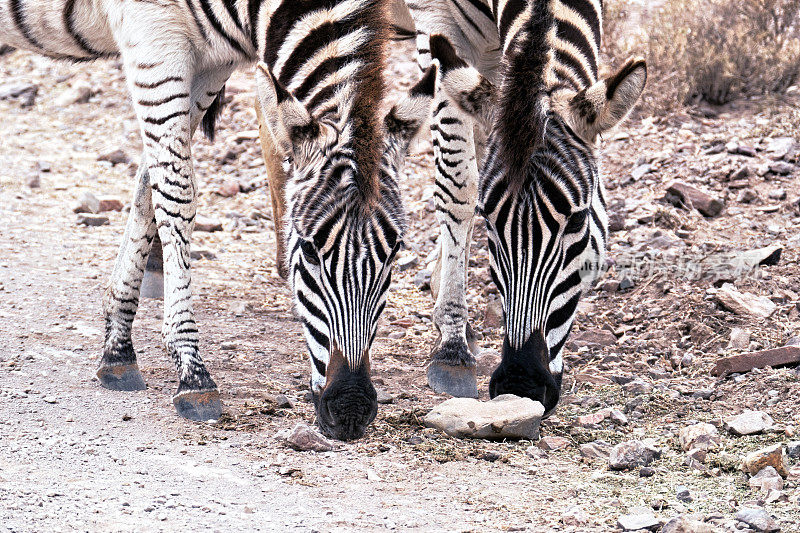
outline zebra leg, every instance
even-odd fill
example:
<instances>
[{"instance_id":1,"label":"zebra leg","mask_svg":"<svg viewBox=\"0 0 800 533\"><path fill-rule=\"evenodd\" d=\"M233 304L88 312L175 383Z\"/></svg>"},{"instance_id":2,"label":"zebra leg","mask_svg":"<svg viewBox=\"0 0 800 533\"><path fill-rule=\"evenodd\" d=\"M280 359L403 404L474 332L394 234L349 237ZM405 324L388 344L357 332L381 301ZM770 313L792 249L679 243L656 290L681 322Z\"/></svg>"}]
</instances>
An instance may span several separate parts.
<instances>
[{"instance_id":1,"label":"zebra leg","mask_svg":"<svg viewBox=\"0 0 800 533\"><path fill-rule=\"evenodd\" d=\"M152 203L149 176L144 158L137 174L137 184L125 231L108 288L105 293L103 303L106 328L104 351L97 372L101 385L108 389L129 391L146 389L146 385L138 367L131 339L131 328L138 305L140 284L156 230Z\"/></svg>"},{"instance_id":2,"label":"zebra leg","mask_svg":"<svg viewBox=\"0 0 800 533\"><path fill-rule=\"evenodd\" d=\"M264 120L260 104L256 99L255 108L259 124L259 130L263 156L267 170L267 175L271 196L276 239L276 264L279 276L284 279L288 279L288 265L286 253L285 212L286 205L285 188L287 177L282 165L282 155L276 146L273 138Z\"/></svg>"},{"instance_id":3,"label":"zebra leg","mask_svg":"<svg viewBox=\"0 0 800 533\"><path fill-rule=\"evenodd\" d=\"M466 295L468 254L477 195L478 170L476 161L472 119L450 101L446 92L437 92L431 123L436 173L436 214L440 227L439 243L440 247L438 292L432 318L440 336L432 351L432 359L427 372L428 383L434 391L464 397L477 397L476 361L469 344L474 345L474 337L467 321Z\"/></svg>"}]
</instances>

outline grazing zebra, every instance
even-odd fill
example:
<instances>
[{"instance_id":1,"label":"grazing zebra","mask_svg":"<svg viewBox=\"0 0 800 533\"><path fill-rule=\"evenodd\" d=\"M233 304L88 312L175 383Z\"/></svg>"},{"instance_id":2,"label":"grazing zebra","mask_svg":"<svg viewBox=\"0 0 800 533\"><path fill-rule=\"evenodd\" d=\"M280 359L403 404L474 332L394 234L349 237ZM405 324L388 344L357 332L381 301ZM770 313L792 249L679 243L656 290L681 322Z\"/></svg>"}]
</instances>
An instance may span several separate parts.
<instances>
[{"instance_id":1,"label":"grazing zebra","mask_svg":"<svg viewBox=\"0 0 800 533\"><path fill-rule=\"evenodd\" d=\"M282 151L289 177L291 262L297 299L312 354L313 385L322 428L337 438L358 438L375 415L375 391L368 378L368 352L384 302L392 258L400 245L405 218L394 178L408 142L427 118L434 71L381 121L376 113L385 96L381 76L388 25L386 0L186 0L179 2L156 0L77 2L73 0L0 0L0 42L66 60L81 61L120 54L145 143L132 208L104 302L106 327L105 346L97 374L103 386L121 391L145 388L131 341L131 328L137 307L142 276L156 233L163 245L165 311L162 335L166 349L178 368L179 386L173 401L178 413L190 419L215 419L222 413L218 390L200 356L191 300L190 243L196 208L197 187L191 161L191 137L198 125L211 137L226 81L235 68L258 62L257 79L260 109L270 130L271 143ZM272 161L277 155L274 150L264 156Z\"/></svg>"},{"instance_id":2,"label":"grazing zebra","mask_svg":"<svg viewBox=\"0 0 800 533\"><path fill-rule=\"evenodd\" d=\"M505 328L501 363L491 376L489 396L511 393L541 401L549 413L558 403L563 367L561 352L568 335L583 288L597 275L606 250L607 224L603 187L598 164L598 137L626 117L644 88L647 67L642 59L631 59L612 76L598 81L598 60L602 27L602 0L583 0L408 0L407 4L416 25L418 53L422 67L435 58L440 64L431 120L436 171L437 216L441 226L439 260L442 280L434 311L434 321L441 335L428 371L428 381L434 390L459 395L476 395L474 357L470 351L465 296L467 259L473 211L483 215L488 229L492 276L502 296ZM484 128L489 134L480 174L476 164L475 135Z\"/></svg>"}]
</instances>

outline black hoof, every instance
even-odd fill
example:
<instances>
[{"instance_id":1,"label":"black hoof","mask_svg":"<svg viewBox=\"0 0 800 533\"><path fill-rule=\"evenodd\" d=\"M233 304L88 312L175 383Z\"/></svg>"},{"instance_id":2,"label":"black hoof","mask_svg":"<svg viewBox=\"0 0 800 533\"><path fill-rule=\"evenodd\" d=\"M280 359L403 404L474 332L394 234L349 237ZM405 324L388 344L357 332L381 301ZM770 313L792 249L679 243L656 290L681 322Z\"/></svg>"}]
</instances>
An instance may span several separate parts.
<instances>
[{"instance_id":1,"label":"black hoof","mask_svg":"<svg viewBox=\"0 0 800 533\"><path fill-rule=\"evenodd\" d=\"M438 361L433 361L428 368L427 375L428 384L436 393L445 393L455 397L478 398L476 371L476 367L456 366L449 365Z\"/></svg>"},{"instance_id":2,"label":"black hoof","mask_svg":"<svg viewBox=\"0 0 800 533\"><path fill-rule=\"evenodd\" d=\"M173 403L179 415L190 420L201 421L218 420L222 413L222 406L218 390L217 389L202 391L186 391L180 392L173 397Z\"/></svg>"},{"instance_id":3,"label":"black hoof","mask_svg":"<svg viewBox=\"0 0 800 533\"><path fill-rule=\"evenodd\" d=\"M123 364L102 366L97 370L96 374L102 386L107 389L121 391L131 391L146 390L146 384L136 362L131 364Z\"/></svg>"}]
</instances>

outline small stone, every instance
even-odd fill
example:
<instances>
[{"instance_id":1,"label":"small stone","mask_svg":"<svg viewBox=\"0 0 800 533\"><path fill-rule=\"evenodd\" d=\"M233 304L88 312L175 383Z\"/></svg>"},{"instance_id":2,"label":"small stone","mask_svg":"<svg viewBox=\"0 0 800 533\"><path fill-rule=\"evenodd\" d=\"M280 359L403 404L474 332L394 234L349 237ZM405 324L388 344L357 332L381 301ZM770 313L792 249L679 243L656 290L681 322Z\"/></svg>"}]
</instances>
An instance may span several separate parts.
<instances>
[{"instance_id":1,"label":"small stone","mask_svg":"<svg viewBox=\"0 0 800 533\"><path fill-rule=\"evenodd\" d=\"M606 419L607 413L601 411L593 413L579 416L576 420L576 426L586 428L595 428L598 426Z\"/></svg>"},{"instance_id":2,"label":"small stone","mask_svg":"<svg viewBox=\"0 0 800 533\"><path fill-rule=\"evenodd\" d=\"M220 344L220 349L223 350L227 351L236 350L238 347L236 343L232 341L225 341L221 343Z\"/></svg>"},{"instance_id":3,"label":"small stone","mask_svg":"<svg viewBox=\"0 0 800 533\"><path fill-rule=\"evenodd\" d=\"M601 283L600 289L605 292L611 293L615 293L619 288L619 282L615 280L611 280Z\"/></svg>"},{"instance_id":4,"label":"small stone","mask_svg":"<svg viewBox=\"0 0 800 533\"><path fill-rule=\"evenodd\" d=\"M29 107L33 105L39 89L38 85L30 83L12 83L0 85L0 100L14 99L18 100L21 107Z\"/></svg>"},{"instance_id":5,"label":"small stone","mask_svg":"<svg viewBox=\"0 0 800 533\"><path fill-rule=\"evenodd\" d=\"M623 385L624 390L629 393L637 395L640 394L649 394L653 389L653 385L641 379L635 379Z\"/></svg>"},{"instance_id":6,"label":"small stone","mask_svg":"<svg viewBox=\"0 0 800 533\"><path fill-rule=\"evenodd\" d=\"M655 475L655 469L651 467L642 467L639 471L639 475L640 477L645 478L651 477Z\"/></svg>"},{"instance_id":7,"label":"small stone","mask_svg":"<svg viewBox=\"0 0 800 533\"><path fill-rule=\"evenodd\" d=\"M619 443L612 449L608 459L609 467L613 470L625 470L643 466L647 466L661 455L661 451L651 444L642 441L633 440Z\"/></svg>"},{"instance_id":8,"label":"small stone","mask_svg":"<svg viewBox=\"0 0 800 533\"><path fill-rule=\"evenodd\" d=\"M763 492L767 492L771 490L783 490L784 486L783 478L780 476L775 468L771 466L768 466L761 469L755 476L751 477L748 483L751 488L756 489Z\"/></svg>"},{"instance_id":9,"label":"small stone","mask_svg":"<svg viewBox=\"0 0 800 533\"><path fill-rule=\"evenodd\" d=\"M749 204L759 199L758 193L751 189L742 189L737 196L737 202L747 204Z\"/></svg>"},{"instance_id":10,"label":"small stone","mask_svg":"<svg viewBox=\"0 0 800 533\"><path fill-rule=\"evenodd\" d=\"M715 294L716 301L724 308L729 310L736 314L761 318L767 318L773 314L778 306L765 296L758 296L751 293L742 293L736 290L734 286L729 283L725 283Z\"/></svg>"},{"instance_id":11,"label":"small stone","mask_svg":"<svg viewBox=\"0 0 800 533\"><path fill-rule=\"evenodd\" d=\"M289 434L283 438L286 445L298 451L306 451L325 452L333 450L334 445L314 429L303 423L298 423Z\"/></svg>"},{"instance_id":12,"label":"small stone","mask_svg":"<svg viewBox=\"0 0 800 533\"><path fill-rule=\"evenodd\" d=\"M377 402L380 404L392 404L394 401L394 396L383 389L379 389L377 392Z\"/></svg>"},{"instance_id":13,"label":"small stone","mask_svg":"<svg viewBox=\"0 0 800 533\"><path fill-rule=\"evenodd\" d=\"M276 406L279 408L283 408L290 409L294 407L293 402L286 395L282 394L277 394L274 399Z\"/></svg>"},{"instance_id":14,"label":"small stone","mask_svg":"<svg viewBox=\"0 0 800 533\"><path fill-rule=\"evenodd\" d=\"M109 217L102 215L96 215L83 213L79 213L77 217L77 222L79 225L83 225L91 227L95 227L109 224Z\"/></svg>"},{"instance_id":15,"label":"small stone","mask_svg":"<svg viewBox=\"0 0 800 533\"><path fill-rule=\"evenodd\" d=\"M200 215L195 216L194 231L203 232L210 232L223 231L222 222L218 219L208 217Z\"/></svg>"},{"instance_id":16,"label":"small stone","mask_svg":"<svg viewBox=\"0 0 800 533\"><path fill-rule=\"evenodd\" d=\"M602 329L590 329L592 330L579 331L572 334L569 339L567 345L570 349L575 350L585 346L591 347L594 346L607 347L617 344L617 337L610 331Z\"/></svg>"},{"instance_id":17,"label":"small stone","mask_svg":"<svg viewBox=\"0 0 800 533\"><path fill-rule=\"evenodd\" d=\"M240 191L240 186L238 180L231 178L225 178L220 186L216 191L218 195L225 197L232 197L237 195Z\"/></svg>"},{"instance_id":18,"label":"small stone","mask_svg":"<svg viewBox=\"0 0 800 533\"><path fill-rule=\"evenodd\" d=\"M561 516L561 521L564 526L568 526L575 527L585 525L588 521L587 515L579 506L570 506Z\"/></svg>"},{"instance_id":19,"label":"small stone","mask_svg":"<svg viewBox=\"0 0 800 533\"><path fill-rule=\"evenodd\" d=\"M397 331L393 331L389 333L387 337L390 339L397 340L404 338L406 336L406 332L401 330Z\"/></svg>"},{"instance_id":20,"label":"small stone","mask_svg":"<svg viewBox=\"0 0 800 533\"><path fill-rule=\"evenodd\" d=\"M123 202L117 198L109 196L102 196L98 198L98 206L99 212L120 211L124 208Z\"/></svg>"},{"instance_id":21,"label":"small stone","mask_svg":"<svg viewBox=\"0 0 800 533\"><path fill-rule=\"evenodd\" d=\"M676 486L675 492L676 498L680 501L688 503L694 501L688 488L684 486Z\"/></svg>"},{"instance_id":22,"label":"small stone","mask_svg":"<svg viewBox=\"0 0 800 533\"><path fill-rule=\"evenodd\" d=\"M783 161L777 161L769 164L769 171L775 174L780 175L789 175L793 173L795 167L791 164Z\"/></svg>"},{"instance_id":23,"label":"small stone","mask_svg":"<svg viewBox=\"0 0 800 533\"><path fill-rule=\"evenodd\" d=\"M100 203L99 199L89 192L84 192L80 197L72 209L73 213L87 213L96 214L100 212Z\"/></svg>"},{"instance_id":24,"label":"small stone","mask_svg":"<svg viewBox=\"0 0 800 533\"><path fill-rule=\"evenodd\" d=\"M634 531L647 530L654 531L661 526L662 522L652 514L645 513L643 514L631 514L620 516L616 525L624 531Z\"/></svg>"},{"instance_id":25,"label":"small stone","mask_svg":"<svg viewBox=\"0 0 800 533\"><path fill-rule=\"evenodd\" d=\"M483 324L485 328L494 329L499 328L503 326L503 310L501 298L492 298L487 302L484 314L484 319Z\"/></svg>"},{"instance_id":26,"label":"small stone","mask_svg":"<svg viewBox=\"0 0 800 533\"><path fill-rule=\"evenodd\" d=\"M570 440L564 437L554 436L547 436L542 438L537 445L540 449L548 451L555 451L567 448L571 444Z\"/></svg>"},{"instance_id":27,"label":"small stone","mask_svg":"<svg viewBox=\"0 0 800 533\"><path fill-rule=\"evenodd\" d=\"M431 275L431 271L427 269L421 269L415 276L413 282L418 289L422 291L430 290Z\"/></svg>"},{"instance_id":28,"label":"small stone","mask_svg":"<svg viewBox=\"0 0 800 533\"><path fill-rule=\"evenodd\" d=\"M800 441L792 441L787 444L786 449L787 455L791 458L796 459L800 458Z\"/></svg>"},{"instance_id":29,"label":"small stone","mask_svg":"<svg viewBox=\"0 0 800 533\"><path fill-rule=\"evenodd\" d=\"M713 449L721 442L717 428L710 424L706 423L699 423L682 428L679 433L679 441L683 450L686 451L699 448L705 450Z\"/></svg>"},{"instance_id":30,"label":"small stone","mask_svg":"<svg viewBox=\"0 0 800 533\"><path fill-rule=\"evenodd\" d=\"M653 165L647 164L642 164L633 169L631 173L631 178L635 181L637 181L647 174L654 171Z\"/></svg>"},{"instance_id":31,"label":"small stone","mask_svg":"<svg viewBox=\"0 0 800 533\"><path fill-rule=\"evenodd\" d=\"M683 205L697 209L702 214L708 217L714 217L720 214L724 206L722 202L709 194L697 188L682 182L676 181L668 187L665 199L674 205L679 207Z\"/></svg>"},{"instance_id":32,"label":"small stone","mask_svg":"<svg viewBox=\"0 0 800 533\"><path fill-rule=\"evenodd\" d=\"M626 221L624 214L618 212L614 212L609 214L609 218L608 227L609 231L614 232L621 231L625 229Z\"/></svg>"},{"instance_id":33,"label":"small stone","mask_svg":"<svg viewBox=\"0 0 800 533\"><path fill-rule=\"evenodd\" d=\"M397 265L400 271L403 272L409 270L413 268L419 264L419 259L417 255L413 253L408 253L400 256L397 260Z\"/></svg>"},{"instance_id":34,"label":"small stone","mask_svg":"<svg viewBox=\"0 0 800 533\"><path fill-rule=\"evenodd\" d=\"M679 516L669 520L662 528L659 533L715 533L719 530L708 524L694 520L684 516Z\"/></svg>"},{"instance_id":35,"label":"small stone","mask_svg":"<svg viewBox=\"0 0 800 533\"><path fill-rule=\"evenodd\" d=\"M743 461L743 469L751 475L755 475L767 466L773 467L780 475L784 477L788 475L782 444L776 444L771 446L757 450L748 454Z\"/></svg>"},{"instance_id":36,"label":"small stone","mask_svg":"<svg viewBox=\"0 0 800 533\"><path fill-rule=\"evenodd\" d=\"M490 376L495 369L499 366L501 359L501 354L495 350L482 350L476 358L477 367L476 369L478 375L486 376Z\"/></svg>"},{"instance_id":37,"label":"small stone","mask_svg":"<svg viewBox=\"0 0 800 533\"><path fill-rule=\"evenodd\" d=\"M724 428L731 433L738 436L750 435L760 433L774 425L774 421L770 415L764 412L747 410L740 414L728 417L724 419Z\"/></svg>"},{"instance_id":38,"label":"small stone","mask_svg":"<svg viewBox=\"0 0 800 533\"><path fill-rule=\"evenodd\" d=\"M778 189L774 189L769 191L768 196L771 200L781 201L787 199L787 194L786 189L780 188Z\"/></svg>"},{"instance_id":39,"label":"small stone","mask_svg":"<svg viewBox=\"0 0 800 533\"><path fill-rule=\"evenodd\" d=\"M465 437L497 439L508 438L524 438L536 441L539 435L539 427L544 411L543 405L528 398L522 398L509 394L498 396L491 401L485 402L470 398L451 398L433 408L423 419L424 426L439 429L451 436L461 438Z\"/></svg>"},{"instance_id":40,"label":"small stone","mask_svg":"<svg viewBox=\"0 0 800 533\"><path fill-rule=\"evenodd\" d=\"M768 366L774 367L793 364L800 362L800 346L789 345L782 347L741 354L718 359L712 369L712 374L718 375L747 372L755 368L762 368Z\"/></svg>"},{"instance_id":41,"label":"small stone","mask_svg":"<svg viewBox=\"0 0 800 533\"><path fill-rule=\"evenodd\" d=\"M203 259L207 259L211 260L216 259L216 254L209 249L197 247L193 247L190 254L192 260L196 260Z\"/></svg>"},{"instance_id":42,"label":"small stone","mask_svg":"<svg viewBox=\"0 0 800 533\"><path fill-rule=\"evenodd\" d=\"M130 162L130 158L125 151L121 149L118 149L98 156L98 161L106 161L112 163L112 165L122 164L126 164Z\"/></svg>"},{"instance_id":43,"label":"small stone","mask_svg":"<svg viewBox=\"0 0 800 533\"><path fill-rule=\"evenodd\" d=\"M609 456L611 448L610 444L601 440L597 440L579 445L580 456L597 459L607 459Z\"/></svg>"},{"instance_id":44,"label":"small stone","mask_svg":"<svg viewBox=\"0 0 800 533\"><path fill-rule=\"evenodd\" d=\"M753 147L744 145L739 145L736 150L735 154L742 155L748 157L756 157L756 151Z\"/></svg>"},{"instance_id":45,"label":"small stone","mask_svg":"<svg viewBox=\"0 0 800 533\"><path fill-rule=\"evenodd\" d=\"M626 278L621 279L618 284L618 290L627 290L632 288L636 285L635 284L630 278L624 277Z\"/></svg>"},{"instance_id":46,"label":"small stone","mask_svg":"<svg viewBox=\"0 0 800 533\"><path fill-rule=\"evenodd\" d=\"M74 86L69 88L55 98L55 105L59 107L66 107L77 104L87 103L92 95L92 91L89 85L84 82L77 82Z\"/></svg>"},{"instance_id":47,"label":"small stone","mask_svg":"<svg viewBox=\"0 0 800 533\"><path fill-rule=\"evenodd\" d=\"M51 396L45 396L43 399L44 402L50 404L54 404L58 403L57 399L55 397Z\"/></svg>"},{"instance_id":48,"label":"small stone","mask_svg":"<svg viewBox=\"0 0 800 533\"><path fill-rule=\"evenodd\" d=\"M751 336L749 331L741 328L733 328L731 331L728 345L728 349L739 350L745 350L749 348L750 340Z\"/></svg>"},{"instance_id":49,"label":"small stone","mask_svg":"<svg viewBox=\"0 0 800 533\"><path fill-rule=\"evenodd\" d=\"M41 187L41 183L40 174L37 172L32 172L25 180L26 184L29 188L34 189Z\"/></svg>"},{"instance_id":50,"label":"small stone","mask_svg":"<svg viewBox=\"0 0 800 533\"><path fill-rule=\"evenodd\" d=\"M735 519L746 524L756 531L769 533L772 532L780 531L780 528L772 517L764 509L756 508L743 508L735 514Z\"/></svg>"},{"instance_id":51,"label":"small stone","mask_svg":"<svg viewBox=\"0 0 800 533\"><path fill-rule=\"evenodd\" d=\"M752 168L748 165L743 165L733 172L729 177L730 182L736 181L745 180L752 176L753 172Z\"/></svg>"}]
</instances>

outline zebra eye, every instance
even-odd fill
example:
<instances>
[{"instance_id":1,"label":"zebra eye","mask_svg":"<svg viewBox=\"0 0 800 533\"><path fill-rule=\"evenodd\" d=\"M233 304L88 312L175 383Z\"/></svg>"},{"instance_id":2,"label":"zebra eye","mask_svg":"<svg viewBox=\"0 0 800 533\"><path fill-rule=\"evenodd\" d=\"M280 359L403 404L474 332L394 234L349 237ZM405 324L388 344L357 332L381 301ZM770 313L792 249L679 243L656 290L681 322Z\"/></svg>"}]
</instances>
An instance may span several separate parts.
<instances>
[{"instance_id":1,"label":"zebra eye","mask_svg":"<svg viewBox=\"0 0 800 533\"><path fill-rule=\"evenodd\" d=\"M316 265L320 264L319 256L314 246L311 241L305 240L300 240L300 247L306 261L312 264Z\"/></svg>"},{"instance_id":2,"label":"zebra eye","mask_svg":"<svg viewBox=\"0 0 800 533\"><path fill-rule=\"evenodd\" d=\"M565 229L565 233L574 233L579 231L583 228L586 218L588 214L588 208L583 210L579 211L572 214L567 221Z\"/></svg>"}]
</instances>

